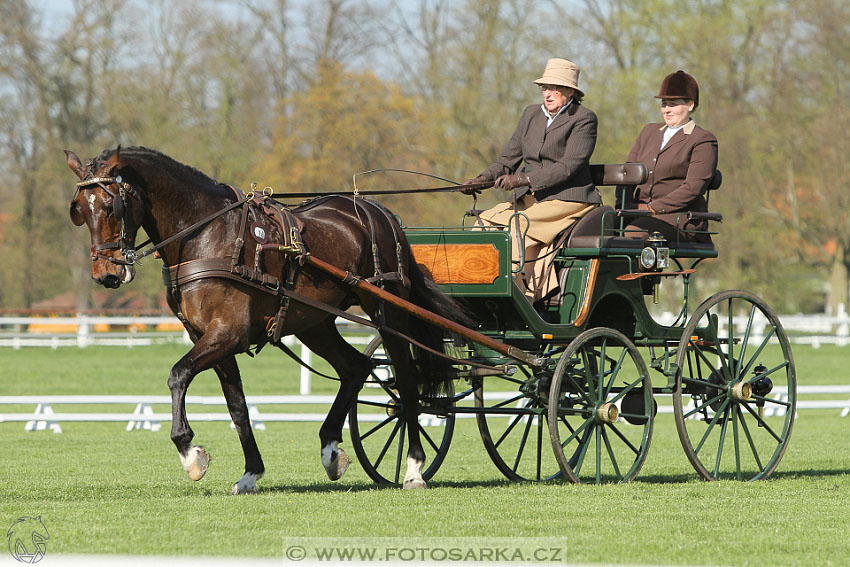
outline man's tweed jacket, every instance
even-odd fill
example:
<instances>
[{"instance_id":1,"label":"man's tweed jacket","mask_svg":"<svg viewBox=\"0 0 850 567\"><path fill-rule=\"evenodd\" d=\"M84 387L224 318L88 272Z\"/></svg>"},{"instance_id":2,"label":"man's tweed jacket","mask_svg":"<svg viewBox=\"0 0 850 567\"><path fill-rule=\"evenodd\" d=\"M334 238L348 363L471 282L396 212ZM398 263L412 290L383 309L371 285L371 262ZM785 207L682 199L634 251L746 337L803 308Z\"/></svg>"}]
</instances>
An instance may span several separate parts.
<instances>
[{"instance_id":1,"label":"man's tweed jacket","mask_svg":"<svg viewBox=\"0 0 850 567\"><path fill-rule=\"evenodd\" d=\"M601 196L592 181L589 166L590 157L594 150L597 136L597 117L592 111L573 101L566 110L556 117L550 126L546 127L547 118L539 104L529 106L525 109L516 129L502 154L482 174L486 179L494 180L501 175L524 172L529 175L531 186L516 188L514 198L518 199L531 190L537 201L558 200L597 204L601 203Z\"/></svg>"}]
</instances>

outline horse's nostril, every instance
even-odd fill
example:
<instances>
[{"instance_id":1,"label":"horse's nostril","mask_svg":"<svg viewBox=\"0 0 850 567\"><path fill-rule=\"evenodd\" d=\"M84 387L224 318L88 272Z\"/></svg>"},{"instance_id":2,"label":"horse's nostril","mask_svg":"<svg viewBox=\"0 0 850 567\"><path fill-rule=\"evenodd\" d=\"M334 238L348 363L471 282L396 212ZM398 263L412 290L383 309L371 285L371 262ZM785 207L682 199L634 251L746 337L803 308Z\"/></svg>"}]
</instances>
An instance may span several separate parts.
<instances>
[{"instance_id":1,"label":"horse's nostril","mask_svg":"<svg viewBox=\"0 0 850 567\"><path fill-rule=\"evenodd\" d=\"M109 274L99 279L99 283L107 288L114 289L120 286L121 282L117 275Z\"/></svg>"}]
</instances>

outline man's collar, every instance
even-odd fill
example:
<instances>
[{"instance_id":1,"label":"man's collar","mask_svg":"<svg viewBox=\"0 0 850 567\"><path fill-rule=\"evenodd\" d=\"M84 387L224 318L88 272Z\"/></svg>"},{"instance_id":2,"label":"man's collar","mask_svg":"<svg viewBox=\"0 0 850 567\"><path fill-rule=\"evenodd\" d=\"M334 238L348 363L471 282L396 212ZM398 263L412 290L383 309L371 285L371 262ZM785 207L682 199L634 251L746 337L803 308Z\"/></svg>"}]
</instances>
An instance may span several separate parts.
<instances>
[{"instance_id":1,"label":"man's collar","mask_svg":"<svg viewBox=\"0 0 850 567\"><path fill-rule=\"evenodd\" d=\"M541 104L541 108L544 114L550 121L552 120L561 114L567 111L567 110L573 102L572 96L569 101L563 106L553 115L546 109L545 104Z\"/></svg>"}]
</instances>

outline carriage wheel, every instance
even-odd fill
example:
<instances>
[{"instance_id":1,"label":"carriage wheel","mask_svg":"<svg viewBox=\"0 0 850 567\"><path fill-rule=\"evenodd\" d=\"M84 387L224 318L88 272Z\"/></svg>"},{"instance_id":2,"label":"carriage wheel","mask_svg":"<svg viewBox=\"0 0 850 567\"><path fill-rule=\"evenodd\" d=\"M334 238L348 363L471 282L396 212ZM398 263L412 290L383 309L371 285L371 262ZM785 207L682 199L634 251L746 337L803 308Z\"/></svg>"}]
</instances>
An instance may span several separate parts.
<instances>
[{"instance_id":1,"label":"carriage wheel","mask_svg":"<svg viewBox=\"0 0 850 567\"><path fill-rule=\"evenodd\" d=\"M375 367L350 412L348 420L353 447L360 463L369 477L377 483L401 486L407 465L407 440L406 423L402 418L406 410L395 387L394 366L383 349L381 337L376 337L363 352L368 356L382 362ZM445 459L454 430L455 416L450 412L447 416L442 410L449 404L453 389L450 383L448 393L449 399L428 405L420 403L419 431L427 461L421 475L426 481L433 477Z\"/></svg>"},{"instance_id":2,"label":"carriage wheel","mask_svg":"<svg viewBox=\"0 0 850 567\"><path fill-rule=\"evenodd\" d=\"M753 480L767 478L775 470L785 451L790 437L796 406L796 374L789 341L775 313L758 297L745 291L725 291L712 296L698 307L683 333L677 357L678 370L673 398L674 412L678 433L688 459L699 474L706 480L730 479Z\"/></svg>"},{"instance_id":3,"label":"carriage wheel","mask_svg":"<svg viewBox=\"0 0 850 567\"><path fill-rule=\"evenodd\" d=\"M554 454L564 476L575 483L629 482L638 474L648 454L654 421L655 407L648 370L635 345L623 333L607 328L595 328L583 332L571 342L556 368L549 393L548 422Z\"/></svg>"},{"instance_id":4,"label":"carriage wheel","mask_svg":"<svg viewBox=\"0 0 850 567\"><path fill-rule=\"evenodd\" d=\"M514 481L545 481L560 477L560 469L547 445L546 402L551 375L564 348L559 347L545 355L551 358L549 368L534 373L526 366L517 364L518 372L512 376L489 376L484 378L474 394L475 407L479 409L476 418L483 444L492 461L503 475Z\"/></svg>"}]
</instances>

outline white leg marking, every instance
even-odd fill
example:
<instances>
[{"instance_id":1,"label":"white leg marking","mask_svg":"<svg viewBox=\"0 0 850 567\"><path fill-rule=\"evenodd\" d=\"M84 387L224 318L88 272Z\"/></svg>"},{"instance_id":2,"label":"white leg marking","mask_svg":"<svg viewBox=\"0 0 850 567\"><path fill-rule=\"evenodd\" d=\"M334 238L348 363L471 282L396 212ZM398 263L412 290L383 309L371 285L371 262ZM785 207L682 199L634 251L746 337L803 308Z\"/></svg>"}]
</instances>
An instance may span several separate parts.
<instances>
[{"instance_id":1,"label":"white leg marking","mask_svg":"<svg viewBox=\"0 0 850 567\"><path fill-rule=\"evenodd\" d=\"M188 451L186 456L180 455L181 463L184 469L188 474L191 480L196 481L200 480L205 474L209 466L210 458L203 446L192 446Z\"/></svg>"},{"instance_id":2,"label":"white leg marking","mask_svg":"<svg viewBox=\"0 0 850 567\"><path fill-rule=\"evenodd\" d=\"M242 494L256 494L257 490L256 485L256 481L260 480L263 476L263 473L256 474L254 473L245 473L237 483L232 488L231 494L235 495Z\"/></svg>"},{"instance_id":3,"label":"white leg marking","mask_svg":"<svg viewBox=\"0 0 850 567\"><path fill-rule=\"evenodd\" d=\"M331 467L333 460L335 460L338 449L338 441L332 441L321 449L321 454L322 464L326 470Z\"/></svg>"},{"instance_id":4,"label":"white leg marking","mask_svg":"<svg viewBox=\"0 0 850 567\"><path fill-rule=\"evenodd\" d=\"M421 468L424 463L416 460L410 457L407 458L408 467L403 483L403 489L412 489L427 488L427 485L421 474Z\"/></svg>"},{"instance_id":5,"label":"white leg marking","mask_svg":"<svg viewBox=\"0 0 850 567\"><path fill-rule=\"evenodd\" d=\"M331 441L328 445L324 446L321 451L321 455L322 463L330 480L335 481L342 477L349 465L350 459L346 453L338 447L338 441Z\"/></svg>"}]
</instances>

